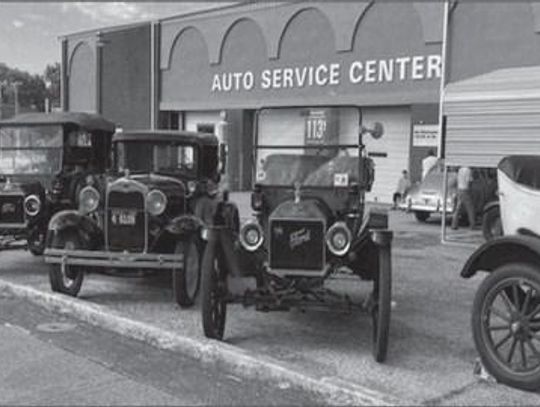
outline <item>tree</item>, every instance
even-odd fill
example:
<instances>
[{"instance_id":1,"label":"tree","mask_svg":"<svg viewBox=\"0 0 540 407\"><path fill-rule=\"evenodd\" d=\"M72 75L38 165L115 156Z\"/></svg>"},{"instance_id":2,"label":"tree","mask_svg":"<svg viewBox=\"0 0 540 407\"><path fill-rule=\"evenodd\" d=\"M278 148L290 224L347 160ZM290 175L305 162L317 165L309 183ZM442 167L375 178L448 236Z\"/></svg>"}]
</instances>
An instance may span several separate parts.
<instances>
[{"instance_id":1,"label":"tree","mask_svg":"<svg viewBox=\"0 0 540 407\"><path fill-rule=\"evenodd\" d=\"M15 106L15 87L18 87L18 97L19 107L21 111L26 111L30 110L39 111L44 111L44 102L46 95L46 89L44 79L39 75L31 75L30 73L8 67L5 63L0 63L0 87L2 88L1 97L2 104L13 107Z\"/></svg>"}]
</instances>

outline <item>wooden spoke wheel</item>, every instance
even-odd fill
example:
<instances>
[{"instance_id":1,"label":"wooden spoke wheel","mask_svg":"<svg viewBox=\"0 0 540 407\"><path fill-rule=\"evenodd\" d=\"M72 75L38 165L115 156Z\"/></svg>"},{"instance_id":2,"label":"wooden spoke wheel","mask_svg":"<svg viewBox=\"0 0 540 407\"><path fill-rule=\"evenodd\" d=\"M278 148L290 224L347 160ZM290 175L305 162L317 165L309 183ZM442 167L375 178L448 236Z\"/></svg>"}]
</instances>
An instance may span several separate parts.
<instances>
[{"instance_id":1,"label":"wooden spoke wheel","mask_svg":"<svg viewBox=\"0 0 540 407\"><path fill-rule=\"evenodd\" d=\"M475 344L485 367L498 381L514 387L526 390L535 390L540 389L540 268L528 264L510 263L494 270L481 284L476 294L473 307L472 320L472 327Z\"/></svg>"},{"instance_id":2,"label":"wooden spoke wheel","mask_svg":"<svg viewBox=\"0 0 540 407\"><path fill-rule=\"evenodd\" d=\"M226 297L227 293L227 277L221 256L215 242L208 244L203 255L202 268L202 290L201 294L202 298L202 310L203 328L205 336L209 338L221 340L223 338L226 319L227 307Z\"/></svg>"},{"instance_id":3,"label":"wooden spoke wheel","mask_svg":"<svg viewBox=\"0 0 540 407\"><path fill-rule=\"evenodd\" d=\"M373 355L376 361L380 363L384 362L387 355L389 336L391 309L391 253L390 248L378 247L379 257L379 269L378 274L374 282L374 286L372 296L372 305L371 314L373 334Z\"/></svg>"}]
</instances>

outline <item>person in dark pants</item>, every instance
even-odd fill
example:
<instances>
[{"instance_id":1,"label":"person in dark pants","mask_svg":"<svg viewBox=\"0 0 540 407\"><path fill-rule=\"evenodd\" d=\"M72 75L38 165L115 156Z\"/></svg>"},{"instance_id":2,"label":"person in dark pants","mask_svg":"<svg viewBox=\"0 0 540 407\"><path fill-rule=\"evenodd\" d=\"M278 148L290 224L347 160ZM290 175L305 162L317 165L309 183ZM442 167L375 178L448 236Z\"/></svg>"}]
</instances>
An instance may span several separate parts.
<instances>
[{"instance_id":1,"label":"person in dark pants","mask_svg":"<svg viewBox=\"0 0 540 407\"><path fill-rule=\"evenodd\" d=\"M398 204L400 203L407 193L411 186L411 182L409 178L407 169L402 171L402 176L398 182L397 186L396 191L393 195L393 205L392 209L396 209Z\"/></svg>"},{"instance_id":2,"label":"person in dark pants","mask_svg":"<svg viewBox=\"0 0 540 407\"><path fill-rule=\"evenodd\" d=\"M458 228L460 214L464 208L465 209L468 217L470 229L473 229L475 225L475 216L474 205L471 192L472 173L470 167L460 167L457 176L458 198L456 207L453 216L451 226L454 230Z\"/></svg>"}]
</instances>

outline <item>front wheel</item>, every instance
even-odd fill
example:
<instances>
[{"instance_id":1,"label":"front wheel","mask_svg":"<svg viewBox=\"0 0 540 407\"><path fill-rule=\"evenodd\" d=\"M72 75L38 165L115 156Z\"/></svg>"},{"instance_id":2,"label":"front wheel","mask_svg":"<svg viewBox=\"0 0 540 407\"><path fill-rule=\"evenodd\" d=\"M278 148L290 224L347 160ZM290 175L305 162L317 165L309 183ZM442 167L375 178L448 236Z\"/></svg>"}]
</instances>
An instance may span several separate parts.
<instances>
[{"instance_id":1,"label":"front wheel","mask_svg":"<svg viewBox=\"0 0 540 407\"><path fill-rule=\"evenodd\" d=\"M474 300L472 316L472 328L475 345L483 364L489 373L498 381L513 387L525 390L540 390L540 269L535 266L519 263L511 263L499 267L486 277L479 287Z\"/></svg>"},{"instance_id":2,"label":"front wheel","mask_svg":"<svg viewBox=\"0 0 540 407\"><path fill-rule=\"evenodd\" d=\"M489 241L503 234L502 223L500 215L500 208L497 206L495 206L486 211L483 216L482 221L482 227L483 235L486 241Z\"/></svg>"},{"instance_id":3,"label":"front wheel","mask_svg":"<svg viewBox=\"0 0 540 407\"><path fill-rule=\"evenodd\" d=\"M374 283L374 287L372 297L373 303L373 307L371 311L373 335L373 355L376 361L380 363L385 361L387 354L389 337L391 308L391 252L389 247L378 247L379 257L379 271Z\"/></svg>"},{"instance_id":4,"label":"front wheel","mask_svg":"<svg viewBox=\"0 0 540 407\"><path fill-rule=\"evenodd\" d=\"M177 304L183 307L188 307L193 305L199 290L200 282L200 253L196 238L192 237L186 240L177 242L175 248L175 254L183 254L183 269L173 269L172 276L174 297Z\"/></svg>"},{"instance_id":5,"label":"front wheel","mask_svg":"<svg viewBox=\"0 0 540 407\"><path fill-rule=\"evenodd\" d=\"M35 256L39 256L43 254L45 249L45 242L46 232L38 227L34 227L30 232L27 238L27 242L28 250Z\"/></svg>"},{"instance_id":6,"label":"front wheel","mask_svg":"<svg viewBox=\"0 0 540 407\"><path fill-rule=\"evenodd\" d=\"M426 222L430 215L430 212L424 211L415 211L414 214L416 218L419 222Z\"/></svg>"},{"instance_id":7,"label":"front wheel","mask_svg":"<svg viewBox=\"0 0 540 407\"><path fill-rule=\"evenodd\" d=\"M217 339L221 340L223 338L226 319L227 305L226 299L227 291L227 276L221 260L216 248L216 242L208 243L203 256L202 267L202 312L203 328L205 336L212 339Z\"/></svg>"},{"instance_id":8,"label":"front wheel","mask_svg":"<svg viewBox=\"0 0 540 407\"><path fill-rule=\"evenodd\" d=\"M84 268L80 266L76 266L64 264L52 264L49 269L49 278L52 291L57 292L76 297L78 294L81 288L84 276ZM82 245L79 237L75 231L65 234L63 249L68 250L82 249Z\"/></svg>"}]
</instances>

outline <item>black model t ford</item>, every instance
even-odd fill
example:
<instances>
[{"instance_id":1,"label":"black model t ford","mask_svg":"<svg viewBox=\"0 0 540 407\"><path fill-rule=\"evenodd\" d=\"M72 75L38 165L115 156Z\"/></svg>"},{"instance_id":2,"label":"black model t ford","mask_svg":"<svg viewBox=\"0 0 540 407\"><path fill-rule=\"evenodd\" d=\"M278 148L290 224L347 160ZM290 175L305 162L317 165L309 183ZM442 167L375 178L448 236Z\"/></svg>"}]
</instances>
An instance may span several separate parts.
<instances>
[{"instance_id":1,"label":"black model t ford","mask_svg":"<svg viewBox=\"0 0 540 407\"><path fill-rule=\"evenodd\" d=\"M198 291L200 278L201 224L200 218L207 212L211 211L212 196L217 190L216 185L219 180L220 150L218 140L214 135L188 132L158 131L131 131L116 133L113 138L114 168L112 172L92 180L79 192L79 209L58 212L49 223L45 261L51 263L50 280L52 290L76 296L81 288L84 272L89 271L120 270L125 275L127 269L162 269L173 270L173 286L176 301L182 306L188 306L192 304Z\"/></svg>"},{"instance_id":2,"label":"black model t ford","mask_svg":"<svg viewBox=\"0 0 540 407\"><path fill-rule=\"evenodd\" d=\"M0 235L27 239L29 251L37 255L43 253L47 224L51 215L61 209L75 206L77 192L87 175L96 172L102 172L109 164L111 140L114 129L114 124L97 115L83 113L64 112L60 113L35 113L23 114L7 120L0 121Z\"/></svg>"},{"instance_id":3,"label":"black model t ford","mask_svg":"<svg viewBox=\"0 0 540 407\"><path fill-rule=\"evenodd\" d=\"M237 206L225 199L218 203L202 261L202 313L204 333L207 337L219 339L223 338L228 302L254 306L261 311L286 310L291 307L324 306L349 309L362 308L371 312L373 325L373 351L375 359L380 362L386 358L389 329L391 297L391 248L392 232L387 229L387 212L379 210L366 211L364 197L374 181L374 162L365 155L362 133L370 132L376 139L382 135L382 126L378 122L372 131L361 127L360 109L351 107L303 108L263 109L257 113L257 132L253 154L255 182L250 201L255 216L239 226ZM369 297L359 300L329 287L330 280L337 276L373 281L373 288Z\"/></svg>"}]
</instances>

